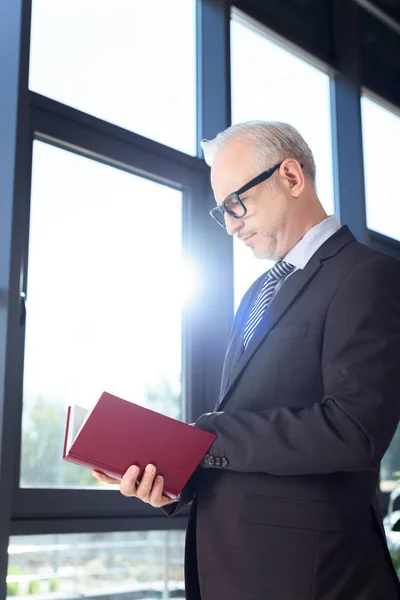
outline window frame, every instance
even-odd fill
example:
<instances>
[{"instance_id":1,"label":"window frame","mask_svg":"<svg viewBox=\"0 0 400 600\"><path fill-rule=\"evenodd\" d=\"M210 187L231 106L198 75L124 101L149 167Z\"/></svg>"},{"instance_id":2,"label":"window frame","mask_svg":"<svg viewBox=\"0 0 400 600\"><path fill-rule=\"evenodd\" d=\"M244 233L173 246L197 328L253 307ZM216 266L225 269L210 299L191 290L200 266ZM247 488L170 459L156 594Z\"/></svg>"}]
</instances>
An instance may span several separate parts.
<instances>
[{"instance_id":1,"label":"window frame","mask_svg":"<svg viewBox=\"0 0 400 600\"><path fill-rule=\"evenodd\" d=\"M214 204L209 181L209 170L201 159L176 150L28 90L30 3L21 1L13 4L8 24L14 26L14 32L22 31L21 39L16 35L13 108L15 112L14 127L19 119L18 135L11 140L19 149L14 167L16 181L23 182L19 190L9 190L9 199L19 217L11 223L14 245L9 254L14 275L14 288L9 290L9 298L19 297L8 312L8 336L12 341L3 357L9 364L18 365L17 376L10 380L4 403L4 416L13 423L12 433L3 426L1 433L3 463L12 465L7 474L7 494L0 499L1 519L11 534L100 531L110 528L141 529L185 528L187 512L173 520L149 506L121 496L118 491L81 489L53 489L19 488L21 430L25 306L28 259L30 191L33 143L36 139L181 190L183 195L183 213L182 242L184 255L200 267L202 289L199 296L183 316L183 383L186 419L191 422L215 405L219 386L215 365L222 363L232 315L229 305L229 289L224 288L220 274L224 257L229 260L229 244L218 236L207 213ZM204 45L214 41L214 48L227 46L220 29L225 27L225 7L217 12L207 2L197 5L198 30L197 49L204 54ZM197 58L197 110L202 109L197 130L198 144L207 131L215 130L215 93L212 115L205 90L212 84L204 63ZM224 297L219 323L210 336L205 335L215 313L213 308ZM221 53L222 79L226 76L226 56ZM222 114L227 95L225 91L220 98ZM17 70L19 55L24 56L21 70ZM221 257L221 263L214 261L214 251ZM207 59L216 63L209 50ZM203 250L203 239L209 241Z\"/></svg>"},{"instance_id":2,"label":"window frame","mask_svg":"<svg viewBox=\"0 0 400 600\"><path fill-rule=\"evenodd\" d=\"M121 129L32 92L30 92L31 115L30 124L30 153L32 153L33 141L38 140L76 153L89 158L182 190L183 197L183 227L182 236L183 254L196 264L204 262L201 240L204 236L215 237L207 212L202 210L202 191L208 184L208 172L203 162L198 159L166 147L162 155L156 142ZM80 490L64 488L60 491L53 489L20 488L18 471L18 486L15 485L13 515L14 520L41 518L48 514L56 520L67 514L72 518L82 518L89 514L105 517L149 517L155 512L150 506L129 502L117 492L106 490ZM207 329L207 308L198 313L200 301L195 306L186 310L183 316L183 346L191 351L183 353L183 373L191 376L184 375L183 395L186 400L185 407L187 416L194 419L208 409L204 363L204 345L206 341L204 333ZM22 258L26 275L28 267L28 236L25 236L25 250ZM20 326L14 330L13 338L21 337L20 344L24 345L24 328ZM15 403L21 402L22 392L20 385L15 390ZM29 216L26 211L24 229L29 231ZM26 287L26 277L23 277L23 290L28 300Z\"/></svg>"}]
</instances>

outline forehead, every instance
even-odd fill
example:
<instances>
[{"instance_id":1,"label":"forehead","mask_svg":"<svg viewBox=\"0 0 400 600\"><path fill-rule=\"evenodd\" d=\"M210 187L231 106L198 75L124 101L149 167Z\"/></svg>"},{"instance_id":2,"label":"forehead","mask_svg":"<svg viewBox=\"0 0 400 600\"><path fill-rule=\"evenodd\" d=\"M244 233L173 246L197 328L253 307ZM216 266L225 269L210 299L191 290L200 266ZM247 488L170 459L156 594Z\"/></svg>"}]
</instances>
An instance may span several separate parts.
<instances>
[{"instance_id":1,"label":"forehead","mask_svg":"<svg viewBox=\"0 0 400 600\"><path fill-rule=\"evenodd\" d=\"M229 142L229 144L218 152L213 162L211 169L211 183L217 203L221 203L229 194L241 187L256 175L254 168L255 158L255 152L253 144L250 140L240 140L236 139Z\"/></svg>"}]
</instances>

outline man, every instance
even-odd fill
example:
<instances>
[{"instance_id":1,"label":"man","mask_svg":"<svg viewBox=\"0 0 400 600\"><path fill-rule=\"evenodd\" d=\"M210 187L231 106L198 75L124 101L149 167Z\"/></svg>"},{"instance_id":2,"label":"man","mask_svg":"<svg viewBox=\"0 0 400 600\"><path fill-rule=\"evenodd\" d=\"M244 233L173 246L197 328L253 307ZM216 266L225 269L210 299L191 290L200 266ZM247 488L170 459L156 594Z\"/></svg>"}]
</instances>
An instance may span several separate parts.
<instances>
[{"instance_id":1,"label":"man","mask_svg":"<svg viewBox=\"0 0 400 600\"><path fill-rule=\"evenodd\" d=\"M162 480L154 480L154 472L145 475L137 488L135 470L126 472L120 487L122 494L136 496L172 515L191 502L185 560L187 600L393 600L400 597L399 587L383 535L376 494L381 460L398 425L400 400L400 263L357 242L347 227L341 227L335 216L327 217L315 191L315 164L309 147L295 129L284 123L252 122L233 126L202 145L207 163L211 165L211 181L217 204L211 212L228 233L241 239L258 257L277 260L275 267L256 281L245 294L235 317L222 375L221 393L215 412L202 415L194 426L216 433L218 437L177 502L171 503L162 493Z\"/></svg>"}]
</instances>

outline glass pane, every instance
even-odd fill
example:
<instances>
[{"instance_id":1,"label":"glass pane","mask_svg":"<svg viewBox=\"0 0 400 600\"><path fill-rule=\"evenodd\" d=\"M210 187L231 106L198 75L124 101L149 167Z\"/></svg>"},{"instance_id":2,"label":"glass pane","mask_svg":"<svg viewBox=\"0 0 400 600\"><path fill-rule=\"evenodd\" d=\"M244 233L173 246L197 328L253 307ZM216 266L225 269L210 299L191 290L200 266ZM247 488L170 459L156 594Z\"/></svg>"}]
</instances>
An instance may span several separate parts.
<instances>
[{"instance_id":1,"label":"glass pane","mask_svg":"<svg viewBox=\"0 0 400 600\"><path fill-rule=\"evenodd\" d=\"M85 112L190 154L196 154L195 128L196 124L195 103L195 0L148 0L144 2L139 0L33 0L29 88L34 91Z\"/></svg>"},{"instance_id":2,"label":"glass pane","mask_svg":"<svg viewBox=\"0 0 400 600\"><path fill-rule=\"evenodd\" d=\"M394 436L387 452L382 460L380 476L380 486L383 491L389 492L393 490L396 485L400 483L400 428L398 428Z\"/></svg>"},{"instance_id":3,"label":"glass pane","mask_svg":"<svg viewBox=\"0 0 400 600\"><path fill-rule=\"evenodd\" d=\"M90 471L61 460L67 406L74 403L89 409L104 390L176 418L181 418L181 338L182 304L188 279L182 257L182 193L176 190L41 142L34 143L30 230L25 359L23 398L24 403L21 478L21 486L79 486L96 485Z\"/></svg>"},{"instance_id":4,"label":"glass pane","mask_svg":"<svg viewBox=\"0 0 400 600\"><path fill-rule=\"evenodd\" d=\"M231 22L232 111L232 123L254 120L274 120L288 122L299 130L313 151L317 167L317 189L319 197L328 214L333 214L334 208L330 112L330 80L329 76L270 40L264 33L259 32L234 18ZM251 250L235 239L234 244L235 284L235 310L244 293L255 278L270 268L270 262L254 258Z\"/></svg>"},{"instance_id":5,"label":"glass pane","mask_svg":"<svg viewBox=\"0 0 400 600\"><path fill-rule=\"evenodd\" d=\"M142 532L118 532L110 533L19 536L11 537L9 548L9 563L7 579L7 597L15 596L32 597L37 599L64 598L103 597L115 600L133 598L137 600L185 598L183 575L184 531L144 531Z\"/></svg>"},{"instance_id":6,"label":"glass pane","mask_svg":"<svg viewBox=\"0 0 400 600\"><path fill-rule=\"evenodd\" d=\"M366 97L362 97L361 106L363 138L364 172L365 182L367 226L371 229L400 241L400 211L396 188L387 176L388 173L396 173L398 166L398 140L400 136L400 116L384 108L377 103ZM383 492L391 492L399 482L400 474L400 429L398 429L387 452L382 461L380 486Z\"/></svg>"},{"instance_id":7,"label":"glass pane","mask_svg":"<svg viewBox=\"0 0 400 600\"><path fill-rule=\"evenodd\" d=\"M393 174L397 172L399 161L398 141L400 137L400 114L393 113L368 98L363 97L361 101L363 134L366 205L367 226L380 233L400 241L400 205L398 199L398 190L392 179L388 174Z\"/></svg>"}]
</instances>

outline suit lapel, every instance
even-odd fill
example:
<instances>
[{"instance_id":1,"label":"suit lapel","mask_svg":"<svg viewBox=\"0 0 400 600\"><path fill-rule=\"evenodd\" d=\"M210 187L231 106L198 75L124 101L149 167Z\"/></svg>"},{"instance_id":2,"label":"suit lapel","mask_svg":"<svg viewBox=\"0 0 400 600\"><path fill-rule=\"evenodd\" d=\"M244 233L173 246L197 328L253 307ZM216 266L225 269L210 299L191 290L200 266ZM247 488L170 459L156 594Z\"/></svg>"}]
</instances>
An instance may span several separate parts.
<instances>
[{"instance_id":1,"label":"suit lapel","mask_svg":"<svg viewBox=\"0 0 400 600\"><path fill-rule=\"evenodd\" d=\"M315 275L321 267L321 263L319 259L313 258L304 270L298 270L289 277L282 287L277 293L256 329L247 347L241 357L231 369L231 375L229 383L226 387L225 392L216 410L220 410L228 392L236 383L257 349L290 306L300 294L307 284ZM240 348L240 353L243 346L243 339L241 335L238 345Z\"/></svg>"},{"instance_id":2,"label":"suit lapel","mask_svg":"<svg viewBox=\"0 0 400 600\"><path fill-rule=\"evenodd\" d=\"M256 290L260 289L264 275L254 285L254 289L242 311L241 318L235 327L235 331L227 355L227 361L229 356L229 361L224 370L226 374L221 391L220 401L215 410L220 410L229 392L233 388L257 349L284 314L305 289L310 281L314 278L321 268L323 261L333 256L351 241L356 241L347 226L343 226L339 231L326 241L310 260L304 269L300 269L291 275L277 293L256 329L244 353L242 353L243 345L243 335L244 321L250 309L251 303L255 296Z\"/></svg>"}]
</instances>

